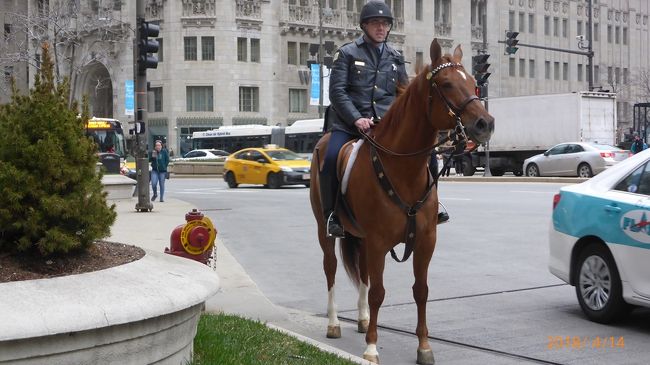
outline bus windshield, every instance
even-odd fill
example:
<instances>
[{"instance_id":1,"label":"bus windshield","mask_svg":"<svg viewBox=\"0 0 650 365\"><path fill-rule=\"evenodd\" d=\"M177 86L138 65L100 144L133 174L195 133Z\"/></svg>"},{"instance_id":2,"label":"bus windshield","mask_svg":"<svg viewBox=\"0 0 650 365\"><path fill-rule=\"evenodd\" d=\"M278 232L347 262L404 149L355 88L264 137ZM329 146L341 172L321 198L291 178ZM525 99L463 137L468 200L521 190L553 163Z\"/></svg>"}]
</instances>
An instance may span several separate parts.
<instances>
[{"instance_id":1,"label":"bus windshield","mask_svg":"<svg viewBox=\"0 0 650 365\"><path fill-rule=\"evenodd\" d=\"M88 121L86 131L86 136L92 138L96 145L99 153L114 153L118 155L122 158L126 158L127 156L126 144L120 122L115 120L107 119L93 118Z\"/></svg>"}]
</instances>

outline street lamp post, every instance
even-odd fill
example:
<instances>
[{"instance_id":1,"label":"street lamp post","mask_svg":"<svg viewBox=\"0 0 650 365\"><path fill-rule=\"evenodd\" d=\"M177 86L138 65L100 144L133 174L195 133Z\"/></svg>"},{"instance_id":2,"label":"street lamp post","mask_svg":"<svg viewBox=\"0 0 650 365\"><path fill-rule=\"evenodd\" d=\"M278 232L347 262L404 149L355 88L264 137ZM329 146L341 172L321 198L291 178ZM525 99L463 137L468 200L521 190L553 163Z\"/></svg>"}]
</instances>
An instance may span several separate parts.
<instances>
[{"instance_id":1,"label":"street lamp post","mask_svg":"<svg viewBox=\"0 0 650 365\"><path fill-rule=\"evenodd\" d=\"M319 30L319 41L318 56L319 78L319 105L318 103L319 118L323 118L323 63L323 26L322 22L323 12L322 0L318 0L318 8Z\"/></svg>"}]
</instances>

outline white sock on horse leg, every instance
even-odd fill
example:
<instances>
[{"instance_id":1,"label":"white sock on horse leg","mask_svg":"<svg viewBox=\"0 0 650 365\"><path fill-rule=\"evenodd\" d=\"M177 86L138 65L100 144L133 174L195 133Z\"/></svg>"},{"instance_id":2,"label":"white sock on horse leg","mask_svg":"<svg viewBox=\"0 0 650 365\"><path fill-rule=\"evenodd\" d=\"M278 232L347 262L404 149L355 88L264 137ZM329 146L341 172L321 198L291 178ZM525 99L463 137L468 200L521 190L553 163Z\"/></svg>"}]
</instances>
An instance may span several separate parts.
<instances>
[{"instance_id":1,"label":"white sock on horse leg","mask_svg":"<svg viewBox=\"0 0 650 365\"><path fill-rule=\"evenodd\" d=\"M328 322L328 326L340 326L337 314L337 310L335 300L335 286L333 285L331 289L328 292L328 307L327 312L329 321Z\"/></svg>"},{"instance_id":2,"label":"white sock on horse leg","mask_svg":"<svg viewBox=\"0 0 650 365\"><path fill-rule=\"evenodd\" d=\"M378 353L376 344L368 344L366 349L364 353L364 355L374 356L378 356L379 355Z\"/></svg>"},{"instance_id":3,"label":"white sock on horse leg","mask_svg":"<svg viewBox=\"0 0 650 365\"><path fill-rule=\"evenodd\" d=\"M369 287L362 282L359 286L359 295L357 304L358 308L358 320L369 320L369 314L368 293Z\"/></svg>"}]
</instances>

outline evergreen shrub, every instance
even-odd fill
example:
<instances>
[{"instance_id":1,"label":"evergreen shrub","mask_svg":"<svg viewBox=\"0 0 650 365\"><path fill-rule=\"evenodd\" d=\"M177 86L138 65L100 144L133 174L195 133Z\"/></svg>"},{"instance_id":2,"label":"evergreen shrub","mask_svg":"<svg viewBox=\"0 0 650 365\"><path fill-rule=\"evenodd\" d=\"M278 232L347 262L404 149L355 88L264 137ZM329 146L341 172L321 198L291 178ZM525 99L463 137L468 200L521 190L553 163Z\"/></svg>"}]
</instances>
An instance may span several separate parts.
<instances>
[{"instance_id":1,"label":"evergreen shrub","mask_svg":"<svg viewBox=\"0 0 650 365\"><path fill-rule=\"evenodd\" d=\"M96 145L85 135L84 126L89 117L86 101L80 119L77 102L69 106L69 86L67 80L61 83L55 82L48 44L42 46L42 60L40 69L35 76L34 88L26 95L19 95L14 83L11 103L0 106L0 252L16 253L21 252L32 252L47 255L87 249L98 239L108 236L116 217L115 206L107 206L106 197L101 181L101 173L96 172Z\"/></svg>"}]
</instances>

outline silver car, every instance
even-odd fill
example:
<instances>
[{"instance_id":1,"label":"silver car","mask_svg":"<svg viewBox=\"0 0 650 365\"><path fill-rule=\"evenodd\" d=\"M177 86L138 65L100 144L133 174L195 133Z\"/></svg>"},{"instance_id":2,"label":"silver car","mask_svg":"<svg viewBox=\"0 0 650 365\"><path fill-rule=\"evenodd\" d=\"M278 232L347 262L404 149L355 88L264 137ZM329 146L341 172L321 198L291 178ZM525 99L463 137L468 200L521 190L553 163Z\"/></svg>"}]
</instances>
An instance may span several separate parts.
<instances>
[{"instance_id":1,"label":"silver car","mask_svg":"<svg viewBox=\"0 0 650 365\"><path fill-rule=\"evenodd\" d=\"M575 176L587 178L599 173L622 160L628 158L631 154L630 152L613 146L588 142L569 142L556 145L542 154L536 155L525 160L523 166L523 170L527 176Z\"/></svg>"}]
</instances>

